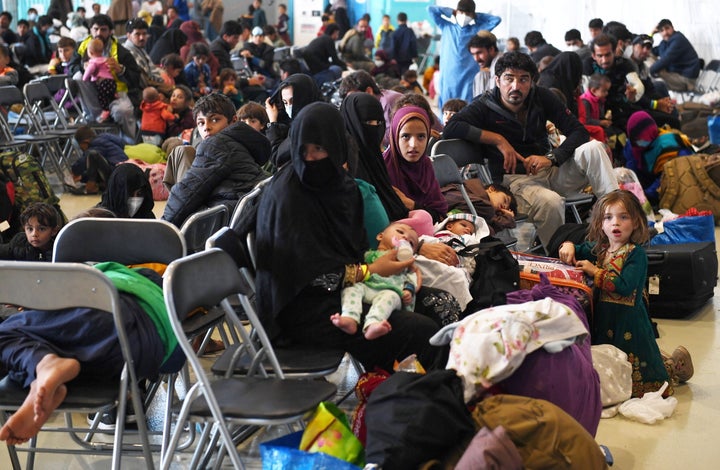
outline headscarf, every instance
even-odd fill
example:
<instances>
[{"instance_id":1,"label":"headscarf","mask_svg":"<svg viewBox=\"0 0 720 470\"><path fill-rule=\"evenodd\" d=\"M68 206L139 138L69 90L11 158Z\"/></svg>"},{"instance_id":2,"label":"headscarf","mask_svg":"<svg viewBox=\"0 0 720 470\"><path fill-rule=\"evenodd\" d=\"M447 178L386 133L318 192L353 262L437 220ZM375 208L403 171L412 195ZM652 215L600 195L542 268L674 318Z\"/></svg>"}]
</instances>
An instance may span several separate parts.
<instances>
[{"instance_id":1,"label":"headscarf","mask_svg":"<svg viewBox=\"0 0 720 470\"><path fill-rule=\"evenodd\" d=\"M293 74L281 82L271 97L271 102L277 103L281 103L281 93L282 89L293 86L293 116L297 116L302 109L309 104L315 102L322 101L322 95L315 81L309 76L305 74ZM279 112L281 116L279 120L287 123L290 119L285 112L283 107L279 105Z\"/></svg>"},{"instance_id":2,"label":"headscarf","mask_svg":"<svg viewBox=\"0 0 720 470\"><path fill-rule=\"evenodd\" d=\"M385 163L392 185L399 189L416 203L417 208L431 209L444 217L447 211L448 205L441 191L430 160L426 153L428 148L417 162L409 162L404 159L400 151L398 135L403 126L412 119L420 120L424 125L428 139L430 138L430 128L428 115L422 108L414 106L407 106L399 109L394 114L390 130L390 145L383 155Z\"/></svg>"},{"instance_id":3,"label":"headscarf","mask_svg":"<svg viewBox=\"0 0 720 470\"><path fill-rule=\"evenodd\" d=\"M170 29L164 32L151 48L150 56L154 64L160 64L161 59L166 55L172 53L178 53L180 50L186 43L188 39L185 33L179 29L175 28L176 29Z\"/></svg>"},{"instance_id":4,"label":"headscarf","mask_svg":"<svg viewBox=\"0 0 720 470\"><path fill-rule=\"evenodd\" d=\"M393 189L380 151L380 147L385 133L384 113L381 105L375 97L366 93L359 92L348 95L344 101L340 110L345 122L345 127L348 132L355 140L358 146L358 158L355 176L373 185L390 220L396 220L407 217L408 211ZM384 123L380 126L371 126L364 123L370 120L376 120Z\"/></svg>"},{"instance_id":5,"label":"headscarf","mask_svg":"<svg viewBox=\"0 0 720 470\"><path fill-rule=\"evenodd\" d=\"M566 99L566 105L575 116L578 116L577 99L577 91L582 79L582 61L577 53L569 51L559 53L540 74L538 85L548 88L557 88L562 92Z\"/></svg>"},{"instance_id":6,"label":"headscarf","mask_svg":"<svg viewBox=\"0 0 720 470\"><path fill-rule=\"evenodd\" d=\"M347 143L341 115L332 105L325 103L311 103L302 110L293 121L290 132L292 155L291 164L280 169L264 189L258 207L256 229L256 240L258 257L257 276L257 296L258 310L264 321L270 322L321 274L339 273L341 283L345 264L359 263L368 244L363 221L363 208L362 197L354 180L342 167L347 158ZM326 159L314 162L304 161L304 146L308 143L320 145L329 153Z\"/></svg>"},{"instance_id":7,"label":"headscarf","mask_svg":"<svg viewBox=\"0 0 720 470\"><path fill-rule=\"evenodd\" d=\"M187 55L192 44L196 42L202 42L206 44L208 43L204 38L199 24L195 21L190 20L182 23L179 28L186 36L187 40L186 44L183 45L179 52L184 62L187 62Z\"/></svg>"},{"instance_id":8,"label":"headscarf","mask_svg":"<svg viewBox=\"0 0 720 470\"><path fill-rule=\"evenodd\" d=\"M635 165L630 167L637 171L649 173L654 169L645 167L646 165L644 157L644 153L649 149L650 145L659 135L659 131L656 123L650 115L644 111L637 111L630 116L627 125L627 131L628 141L626 145L633 158Z\"/></svg>"},{"instance_id":9,"label":"headscarf","mask_svg":"<svg viewBox=\"0 0 720 470\"><path fill-rule=\"evenodd\" d=\"M138 219L154 219L155 215L152 211L154 204L152 189L147 176L139 167L131 163L124 163L116 166L108 179L106 190L102 193L101 201L97 206L110 210L119 218L126 218L130 217L128 210L127 200L139 189L139 196L143 196L143 201L139 209L132 217Z\"/></svg>"}]
</instances>

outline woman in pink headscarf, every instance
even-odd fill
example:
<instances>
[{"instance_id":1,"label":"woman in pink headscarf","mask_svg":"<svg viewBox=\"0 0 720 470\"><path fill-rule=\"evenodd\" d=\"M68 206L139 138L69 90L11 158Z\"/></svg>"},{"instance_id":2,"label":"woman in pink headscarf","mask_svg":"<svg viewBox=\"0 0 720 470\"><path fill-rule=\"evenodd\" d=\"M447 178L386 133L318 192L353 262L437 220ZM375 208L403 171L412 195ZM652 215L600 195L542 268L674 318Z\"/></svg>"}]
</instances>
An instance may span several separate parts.
<instances>
[{"instance_id":1,"label":"woman in pink headscarf","mask_svg":"<svg viewBox=\"0 0 720 470\"><path fill-rule=\"evenodd\" d=\"M398 109L393 116L390 132L390 144L383 156L390 180L397 194L409 210L424 209L432 215L433 221L437 223L446 217L448 206L435 175L432 164L426 153L430 130L429 118L427 114L422 108L414 106L407 106Z\"/></svg>"}]
</instances>

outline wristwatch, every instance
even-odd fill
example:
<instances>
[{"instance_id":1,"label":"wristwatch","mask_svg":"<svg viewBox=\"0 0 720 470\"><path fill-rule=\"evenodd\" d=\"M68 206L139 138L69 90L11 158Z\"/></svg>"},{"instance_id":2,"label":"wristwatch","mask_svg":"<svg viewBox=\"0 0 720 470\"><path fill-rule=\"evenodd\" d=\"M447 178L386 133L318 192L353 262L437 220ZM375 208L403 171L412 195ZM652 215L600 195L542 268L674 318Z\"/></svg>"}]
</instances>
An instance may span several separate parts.
<instances>
[{"instance_id":1,"label":"wristwatch","mask_svg":"<svg viewBox=\"0 0 720 470\"><path fill-rule=\"evenodd\" d=\"M544 156L550 161L553 166L557 166L558 165L557 160L553 152L554 151L550 151Z\"/></svg>"}]
</instances>

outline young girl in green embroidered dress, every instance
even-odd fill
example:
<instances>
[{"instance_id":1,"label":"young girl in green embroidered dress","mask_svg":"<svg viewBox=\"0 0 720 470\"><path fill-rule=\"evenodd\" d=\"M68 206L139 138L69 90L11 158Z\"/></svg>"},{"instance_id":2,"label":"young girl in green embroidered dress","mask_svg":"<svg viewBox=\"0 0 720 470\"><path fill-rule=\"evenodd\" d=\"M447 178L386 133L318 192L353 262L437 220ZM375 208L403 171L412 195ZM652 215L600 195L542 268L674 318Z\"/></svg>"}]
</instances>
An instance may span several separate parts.
<instances>
[{"instance_id":1,"label":"young girl in green embroidered dress","mask_svg":"<svg viewBox=\"0 0 720 470\"><path fill-rule=\"evenodd\" d=\"M665 362L656 342L646 303L646 285L648 261L646 253L642 246L648 241L649 236L644 212L638 200L628 191L617 190L607 194L596 202L592 213L587 241L577 246L570 242L564 242L559 251L560 259L566 263L579 267L594 280L594 287L598 294L591 334L593 344L612 344L626 353L633 368L632 397L641 397L644 393L658 390L666 380L669 385L664 395L673 394L673 381L669 379L677 373L671 359ZM689 355L682 360L689 362Z\"/></svg>"}]
</instances>

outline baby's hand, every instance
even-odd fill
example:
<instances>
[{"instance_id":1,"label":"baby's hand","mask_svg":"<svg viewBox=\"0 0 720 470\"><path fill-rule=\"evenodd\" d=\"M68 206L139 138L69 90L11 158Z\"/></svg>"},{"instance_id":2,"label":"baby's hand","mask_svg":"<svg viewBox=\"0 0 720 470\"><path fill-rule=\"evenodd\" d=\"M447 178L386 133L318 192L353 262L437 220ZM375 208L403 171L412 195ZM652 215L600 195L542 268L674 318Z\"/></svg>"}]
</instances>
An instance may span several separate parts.
<instances>
[{"instance_id":1,"label":"baby's hand","mask_svg":"<svg viewBox=\"0 0 720 470\"><path fill-rule=\"evenodd\" d=\"M412 302L412 298L413 296L412 292L406 289L402 291L401 301L402 300L402 305L408 305Z\"/></svg>"},{"instance_id":2,"label":"baby's hand","mask_svg":"<svg viewBox=\"0 0 720 470\"><path fill-rule=\"evenodd\" d=\"M502 209L501 207L498 211L499 213L510 217L513 218L515 217L515 213L511 210L507 209Z\"/></svg>"}]
</instances>

